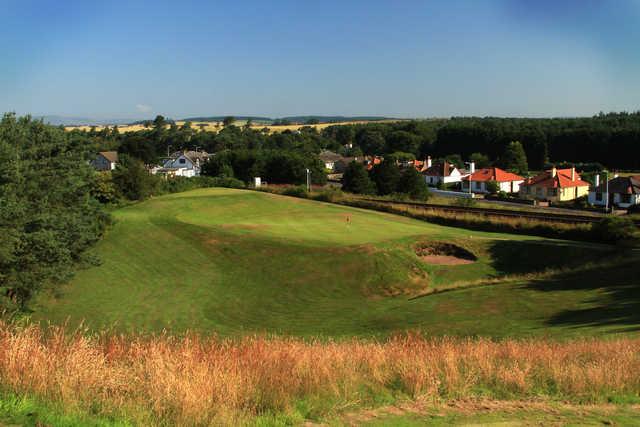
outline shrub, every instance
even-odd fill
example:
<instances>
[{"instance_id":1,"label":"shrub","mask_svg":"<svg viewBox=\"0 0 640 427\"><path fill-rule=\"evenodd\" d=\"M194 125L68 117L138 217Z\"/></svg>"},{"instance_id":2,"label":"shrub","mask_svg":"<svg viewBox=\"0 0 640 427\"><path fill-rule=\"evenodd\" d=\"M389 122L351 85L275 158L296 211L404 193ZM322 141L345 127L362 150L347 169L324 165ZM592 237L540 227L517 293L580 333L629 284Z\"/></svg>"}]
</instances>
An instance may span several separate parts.
<instances>
[{"instance_id":1,"label":"shrub","mask_svg":"<svg viewBox=\"0 0 640 427\"><path fill-rule=\"evenodd\" d=\"M303 186L291 186L293 187L288 187L283 190L281 194L287 196L302 198L306 198L308 197L308 193L305 187Z\"/></svg>"},{"instance_id":2,"label":"shrub","mask_svg":"<svg viewBox=\"0 0 640 427\"><path fill-rule=\"evenodd\" d=\"M622 217L607 217L592 225L592 232L597 239L601 241L615 243L627 240L632 240L636 235L636 228L634 223L631 219Z\"/></svg>"},{"instance_id":3,"label":"shrub","mask_svg":"<svg viewBox=\"0 0 640 427\"><path fill-rule=\"evenodd\" d=\"M487 181L486 184L486 189L490 194L494 194L498 193L499 189L500 189L498 183L495 181Z\"/></svg>"},{"instance_id":4,"label":"shrub","mask_svg":"<svg viewBox=\"0 0 640 427\"><path fill-rule=\"evenodd\" d=\"M477 204L475 199L466 197L460 197L455 199L454 204L454 205L462 207L472 207L476 205Z\"/></svg>"},{"instance_id":5,"label":"shrub","mask_svg":"<svg viewBox=\"0 0 640 427\"><path fill-rule=\"evenodd\" d=\"M92 187L91 193L95 199L104 204L112 204L118 202L117 188L114 184L111 172L96 172Z\"/></svg>"},{"instance_id":6,"label":"shrub","mask_svg":"<svg viewBox=\"0 0 640 427\"><path fill-rule=\"evenodd\" d=\"M333 203L343 197L342 191L337 188L331 187L313 196L314 200Z\"/></svg>"},{"instance_id":7,"label":"shrub","mask_svg":"<svg viewBox=\"0 0 640 427\"><path fill-rule=\"evenodd\" d=\"M427 185L422 175L413 168L407 168L402 174L398 183L398 190L403 193L408 194L411 199L418 200L426 200L431 196Z\"/></svg>"},{"instance_id":8,"label":"shrub","mask_svg":"<svg viewBox=\"0 0 640 427\"><path fill-rule=\"evenodd\" d=\"M151 175L142 162L136 159L122 156L120 163L116 169L112 172L113 176L113 181L120 195L130 200L143 200L157 193L161 182L157 176Z\"/></svg>"}]
</instances>

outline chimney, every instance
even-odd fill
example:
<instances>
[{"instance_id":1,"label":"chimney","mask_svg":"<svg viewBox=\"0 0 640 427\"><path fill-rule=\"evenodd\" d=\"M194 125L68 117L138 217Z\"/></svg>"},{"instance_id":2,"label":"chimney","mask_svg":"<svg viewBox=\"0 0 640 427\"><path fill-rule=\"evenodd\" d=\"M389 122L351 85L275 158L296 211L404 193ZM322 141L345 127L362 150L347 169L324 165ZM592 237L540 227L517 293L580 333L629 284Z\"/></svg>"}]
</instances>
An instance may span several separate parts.
<instances>
[{"instance_id":1,"label":"chimney","mask_svg":"<svg viewBox=\"0 0 640 427\"><path fill-rule=\"evenodd\" d=\"M551 170L551 177L555 178L557 175L557 170L555 166L553 166Z\"/></svg>"},{"instance_id":2,"label":"chimney","mask_svg":"<svg viewBox=\"0 0 640 427\"><path fill-rule=\"evenodd\" d=\"M470 164L470 172L472 175L475 171L475 162L471 161Z\"/></svg>"},{"instance_id":3,"label":"chimney","mask_svg":"<svg viewBox=\"0 0 640 427\"><path fill-rule=\"evenodd\" d=\"M432 166L432 160L430 156L428 156L426 162L426 167L429 168Z\"/></svg>"},{"instance_id":4,"label":"chimney","mask_svg":"<svg viewBox=\"0 0 640 427\"><path fill-rule=\"evenodd\" d=\"M572 167L571 170L571 180L574 181L576 180L575 167Z\"/></svg>"},{"instance_id":5,"label":"chimney","mask_svg":"<svg viewBox=\"0 0 640 427\"><path fill-rule=\"evenodd\" d=\"M601 175L597 174L595 176L595 186L596 188L600 186L600 176Z\"/></svg>"}]
</instances>

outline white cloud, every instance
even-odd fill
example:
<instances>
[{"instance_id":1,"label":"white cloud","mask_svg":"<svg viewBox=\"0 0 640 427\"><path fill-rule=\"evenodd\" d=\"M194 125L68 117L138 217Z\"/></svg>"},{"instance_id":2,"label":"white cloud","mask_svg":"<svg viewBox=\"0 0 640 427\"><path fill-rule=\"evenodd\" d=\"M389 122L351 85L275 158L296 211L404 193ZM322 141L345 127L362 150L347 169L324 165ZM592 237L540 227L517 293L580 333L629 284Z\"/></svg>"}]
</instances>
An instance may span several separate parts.
<instances>
[{"instance_id":1,"label":"white cloud","mask_svg":"<svg viewBox=\"0 0 640 427\"><path fill-rule=\"evenodd\" d=\"M148 105L142 104L137 104L136 107L137 110L142 113L147 113L152 111L152 107Z\"/></svg>"}]
</instances>

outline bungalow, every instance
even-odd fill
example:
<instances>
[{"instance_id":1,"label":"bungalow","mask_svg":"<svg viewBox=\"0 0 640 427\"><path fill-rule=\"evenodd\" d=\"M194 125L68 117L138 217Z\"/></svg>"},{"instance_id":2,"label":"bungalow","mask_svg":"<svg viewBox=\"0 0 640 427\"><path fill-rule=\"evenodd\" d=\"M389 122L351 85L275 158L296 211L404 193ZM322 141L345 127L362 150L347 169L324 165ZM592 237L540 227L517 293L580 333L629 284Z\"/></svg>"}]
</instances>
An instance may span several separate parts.
<instances>
[{"instance_id":1,"label":"bungalow","mask_svg":"<svg viewBox=\"0 0 640 427\"><path fill-rule=\"evenodd\" d=\"M463 176L462 172L454 165L446 161L436 163L432 164L430 156L427 160L426 168L423 167L422 173L425 177L426 183L431 186L436 186L441 183L447 184L448 183L453 183L460 182Z\"/></svg>"},{"instance_id":2,"label":"bungalow","mask_svg":"<svg viewBox=\"0 0 640 427\"><path fill-rule=\"evenodd\" d=\"M471 185L471 191L475 193L490 193L487 184L494 181L497 185L497 192L516 193L519 191L520 185L524 182L524 178L516 174L508 172L496 167L480 169L462 178L462 184L463 190L469 191L469 185Z\"/></svg>"},{"instance_id":3,"label":"bungalow","mask_svg":"<svg viewBox=\"0 0 640 427\"><path fill-rule=\"evenodd\" d=\"M110 171L115 169L118 162L118 151L102 151L97 154L95 159L90 162L91 166L93 166L96 170L101 171Z\"/></svg>"},{"instance_id":4,"label":"bungalow","mask_svg":"<svg viewBox=\"0 0 640 427\"><path fill-rule=\"evenodd\" d=\"M180 176L191 177L200 175L201 167L209 158L209 154L202 151L186 151L173 153L163 164L162 168L156 169L156 173L164 174L172 176Z\"/></svg>"},{"instance_id":5,"label":"bungalow","mask_svg":"<svg viewBox=\"0 0 640 427\"><path fill-rule=\"evenodd\" d=\"M324 150L319 153L318 158L324 163L325 169L331 171L335 170L336 163L342 160L343 156L328 150Z\"/></svg>"},{"instance_id":6,"label":"bungalow","mask_svg":"<svg viewBox=\"0 0 640 427\"><path fill-rule=\"evenodd\" d=\"M557 169L554 167L550 170L542 173L532 178L526 179L520 186L519 193L519 197L523 199L546 201L557 202L575 200L588 194L590 184L582 180L579 174L575 170L575 168L567 169Z\"/></svg>"},{"instance_id":7,"label":"bungalow","mask_svg":"<svg viewBox=\"0 0 640 427\"><path fill-rule=\"evenodd\" d=\"M596 185L589 191L588 200L590 204L598 206L615 206L621 208L628 208L635 205L640 205L640 175L621 177L616 176L608 182L608 186L599 182L599 175L596 175ZM609 202L607 205L607 198Z\"/></svg>"}]
</instances>

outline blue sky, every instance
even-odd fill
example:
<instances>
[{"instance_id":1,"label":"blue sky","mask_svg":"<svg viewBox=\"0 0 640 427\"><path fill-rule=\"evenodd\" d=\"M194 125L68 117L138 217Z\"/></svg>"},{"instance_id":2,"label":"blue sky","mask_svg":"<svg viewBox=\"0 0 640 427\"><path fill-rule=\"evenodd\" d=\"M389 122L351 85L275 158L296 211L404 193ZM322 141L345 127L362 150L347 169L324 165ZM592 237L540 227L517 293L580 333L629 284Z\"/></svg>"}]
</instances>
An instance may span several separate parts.
<instances>
[{"instance_id":1,"label":"blue sky","mask_svg":"<svg viewBox=\"0 0 640 427\"><path fill-rule=\"evenodd\" d=\"M640 110L640 0L561 0L345 1L154 1L0 0L0 111L106 118L149 117L159 113L174 118L197 115L241 114L279 116L305 114L379 115L403 117L444 117L454 115L545 116L591 115L601 111Z\"/></svg>"}]
</instances>

